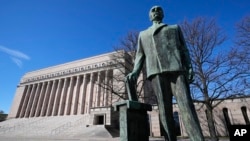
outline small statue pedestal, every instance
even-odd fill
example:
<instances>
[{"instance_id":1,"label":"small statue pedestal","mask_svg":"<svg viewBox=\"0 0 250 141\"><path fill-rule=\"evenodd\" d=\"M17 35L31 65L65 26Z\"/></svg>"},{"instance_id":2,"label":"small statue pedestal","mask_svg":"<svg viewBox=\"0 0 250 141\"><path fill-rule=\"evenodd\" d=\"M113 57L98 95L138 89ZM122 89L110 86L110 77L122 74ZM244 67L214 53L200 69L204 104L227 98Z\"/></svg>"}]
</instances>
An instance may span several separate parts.
<instances>
[{"instance_id":1,"label":"small statue pedestal","mask_svg":"<svg viewBox=\"0 0 250 141\"><path fill-rule=\"evenodd\" d=\"M151 105L150 104L140 103L136 101L132 101L126 100L124 101L118 102L114 104L114 109L115 111L119 111L120 131L120 141L149 141L149 121L147 113L147 111L151 111L152 109Z\"/></svg>"}]
</instances>

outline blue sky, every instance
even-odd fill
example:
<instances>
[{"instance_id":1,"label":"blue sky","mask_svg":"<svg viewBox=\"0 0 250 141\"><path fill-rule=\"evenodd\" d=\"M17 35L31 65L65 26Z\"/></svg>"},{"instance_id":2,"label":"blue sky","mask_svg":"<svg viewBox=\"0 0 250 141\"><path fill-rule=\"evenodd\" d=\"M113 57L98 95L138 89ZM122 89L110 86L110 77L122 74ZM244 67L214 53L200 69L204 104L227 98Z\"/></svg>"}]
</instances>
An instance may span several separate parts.
<instances>
[{"instance_id":1,"label":"blue sky","mask_svg":"<svg viewBox=\"0 0 250 141\"><path fill-rule=\"evenodd\" d=\"M140 31L151 25L148 16L149 9L154 5L162 5L165 14L164 23L173 24L179 23L185 19L191 20L196 17L200 16L215 17L222 28L228 36L230 41L233 36L235 23L245 16L250 14L250 0L209 0L205 1L191 0L0 0L0 93L0 109L7 113L9 112L15 94L16 88L22 76L27 72L80 59L97 55L113 51L113 46L119 44L119 40L128 32L132 30Z\"/></svg>"}]
</instances>

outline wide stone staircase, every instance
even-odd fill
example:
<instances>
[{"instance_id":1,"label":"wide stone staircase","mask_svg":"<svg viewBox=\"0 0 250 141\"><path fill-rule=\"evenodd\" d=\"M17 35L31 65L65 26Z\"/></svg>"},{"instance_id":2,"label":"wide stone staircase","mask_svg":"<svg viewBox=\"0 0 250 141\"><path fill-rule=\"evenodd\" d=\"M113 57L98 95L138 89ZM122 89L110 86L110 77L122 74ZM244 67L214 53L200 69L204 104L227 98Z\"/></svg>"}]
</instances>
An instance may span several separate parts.
<instances>
[{"instance_id":1,"label":"wide stone staircase","mask_svg":"<svg viewBox=\"0 0 250 141\"><path fill-rule=\"evenodd\" d=\"M118 131L104 125L88 125L88 123L92 123L89 121L89 115L71 115L69 116L40 117L30 118L24 118L10 119L3 122L0 122L0 137L22 137L33 138L31 137L40 138L74 138L95 137L100 137L111 138L115 135L119 134Z\"/></svg>"}]
</instances>

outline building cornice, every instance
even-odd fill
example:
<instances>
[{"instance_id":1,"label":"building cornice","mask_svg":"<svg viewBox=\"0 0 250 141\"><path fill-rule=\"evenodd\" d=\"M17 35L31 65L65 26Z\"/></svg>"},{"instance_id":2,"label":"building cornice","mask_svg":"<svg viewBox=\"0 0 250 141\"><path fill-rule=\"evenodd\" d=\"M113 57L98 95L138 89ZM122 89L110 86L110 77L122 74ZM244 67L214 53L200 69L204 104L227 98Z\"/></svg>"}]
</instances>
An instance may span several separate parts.
<instances>
[{"instance_id":1,"label":"building cornice","mask_svg":"<svg viewBox=\"0 0 250 141\"><path fill-rule=\"evenodd\" d=\"M116 61L110 60L109 61L105 61L91 64L79 66L66 69L61 70L48 73L45 73L38 75L30 77L25 77L21 80L20 84L23 84L38 81L42 81L52 79L59 77L66 76L74 74L79 74L84 72L87 73L96 70L111 68L117 67L117 63L114 62Z\"/></svg>"}]
</instances>

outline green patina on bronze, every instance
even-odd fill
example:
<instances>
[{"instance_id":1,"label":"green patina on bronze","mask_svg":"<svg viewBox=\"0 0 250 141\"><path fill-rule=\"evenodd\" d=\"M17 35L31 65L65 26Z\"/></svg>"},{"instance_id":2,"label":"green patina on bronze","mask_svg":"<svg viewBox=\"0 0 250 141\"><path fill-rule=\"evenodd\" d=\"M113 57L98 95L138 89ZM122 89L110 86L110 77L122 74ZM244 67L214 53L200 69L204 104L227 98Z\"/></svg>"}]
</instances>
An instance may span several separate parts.
<instances>
[{"instance_id":1,"label":"green patina on bronze","mask_svg":"<svg viewBox=\"0 0 250 141\"><path fill-rule=\"evenodd\" d=\"M149 16L151 21L154 24L147 29L140 32L138 40L138 45L134 67L132 72L126 76L126 86L129 96L129 100L136 101L138 100L135 86L137 82L137 79L144 64L146 64L147 78L151 81L153 89L157 97L158 104L160 116L160 121L163 127L164 136L166 140L172 141L176 141L176 138L174 124L172 104L172 96L175 96L181 113L183 122L191 140L194 141L203 141L204 139L196 112L193 104L192 99L190 94L189 83L193 81L193 71L191 61L189 54L181 29L178 25L168 25L161 22L164 16L163 9L159 6L154 6L150 9ZM136 107L136 103L134 106Z\"/></svg>"}]
</instances>

